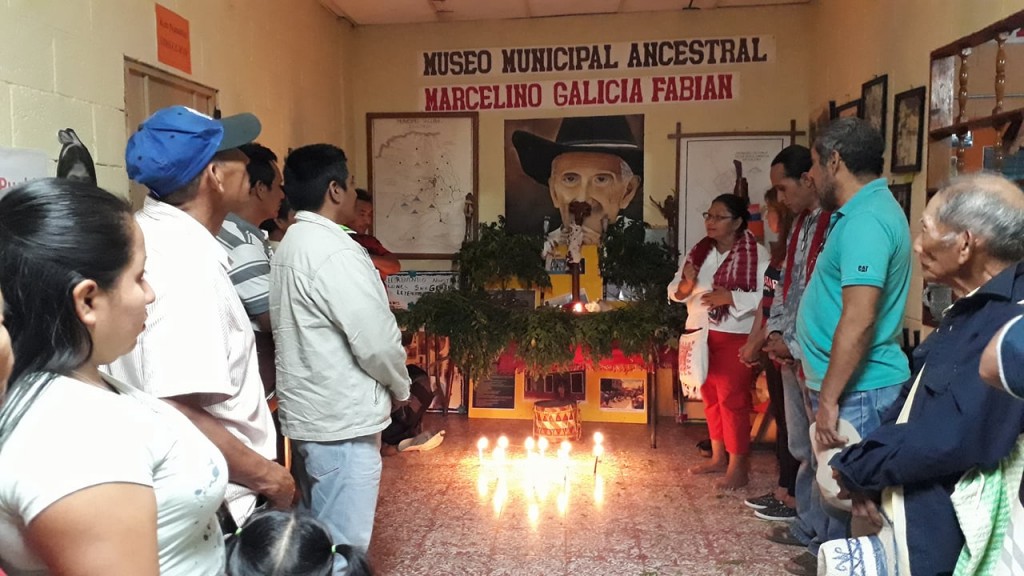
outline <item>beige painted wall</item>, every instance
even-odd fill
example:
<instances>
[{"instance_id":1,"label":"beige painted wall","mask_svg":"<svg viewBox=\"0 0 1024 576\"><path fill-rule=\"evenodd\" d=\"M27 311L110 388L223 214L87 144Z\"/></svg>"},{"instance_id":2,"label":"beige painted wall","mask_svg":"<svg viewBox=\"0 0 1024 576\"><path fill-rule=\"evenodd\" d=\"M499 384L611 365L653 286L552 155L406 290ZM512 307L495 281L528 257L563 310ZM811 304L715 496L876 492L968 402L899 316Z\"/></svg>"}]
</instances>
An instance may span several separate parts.
<instances>
[{"instance_id":1,"label":"beige painted wall","mask_svg":"<svg viewBox=\"0 0 1024 576\"><path fill-rule=\"evenodd\" d=\"M356 148L347 151L355 160L357 182L367 182L365 114L373 112L405 112L418 110L421 85L484 83L488 80L426 80L416 75L419 52L425 50L527 46L759 34L774 35L777 47L775 63L695 68L691 71L734 71L740 75L740 97L732 102L665 104L580 108L480 113L480 221L493 221L504 212L504 119L645 113L645 197L664 198L675 185L675 145L667 137L681 121L684 132L776 130L788 129L790 119L796 119L801 130L806 127L809 59L806 31L813 9L805 5L763 9L729 9L702 11L552 18L524 21L453 23L411 26L363 27L353 31L354 51L350 76L357 81L348 91L354 112ZM654 225L665 226L664 220L645 198L645 219ZM554 75L523 75L502 81L555 80ZM594 77L616 77L615 73L594 73Z\"/></svg>"},{"instance_id":2,"label":"beige painted wall","mask_svg":"<svg viewBox=\"0 0 1024 576\"><path fill-rule=\"evenodd\" d=\"M123 62L125 56L186 76L157 62L154 4L149 0L0 0L0 145L41 149L55 159L60 150L56 130L72 126L90 149L96 161L100 185L124 195L128 189L123 157L126 139ZM349 48L350 25L335 18L315 0L165 0L161 3L190 21L193 75L185 77L220 90L219 101L224 115L246 110L258 114L264 125L260 141L284 156L288 148L312 141L329 141L343 144L347 125L343 67Z\"/></svg>"},{"instance_id":3,"label":"beige painted wall","mask_svg":"<svg viewBox=\"0 0 1024 576\"><path fill-rule=\"evenodd\" d=\"M893 95L911 88L928 85L930 73L930 54L932 50L1024 9L1024 0L814 0L811 60L812 72L808 81L811 108L826 104L829 99L842 103L860 97L861 84L877 75L888 74L888 138L891 146ZM920 228L919 219L925 203L925 180L927 157L925 152L925 165L920 173L913 175L895 175L897 182L913 181L911 229L914 234ZM921 274L915 258L911 292L907 307L907 324L917 328L921 320Z\"/></svg>"}]
</instances>

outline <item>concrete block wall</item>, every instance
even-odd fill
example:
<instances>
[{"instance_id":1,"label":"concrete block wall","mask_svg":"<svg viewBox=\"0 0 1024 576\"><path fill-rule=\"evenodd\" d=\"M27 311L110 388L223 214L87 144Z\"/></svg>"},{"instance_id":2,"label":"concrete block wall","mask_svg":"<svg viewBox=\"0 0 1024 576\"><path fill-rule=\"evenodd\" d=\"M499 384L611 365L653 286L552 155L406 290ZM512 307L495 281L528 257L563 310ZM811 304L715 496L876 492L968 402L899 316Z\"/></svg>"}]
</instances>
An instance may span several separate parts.
<instances>
[{"instance_id":1,"label":"concrete block wall","mask_svg":"<svg viewBox=\"0 0 1024 576\"><path fill-rule=\"evenodd\" d=\"M127 138L125 112L124 57L132 58L219 90L219 104L225 115L248 110L261 118L264 128L260 141L284 156L288 148L322 140L349 148L354 139L345 129L348 115L342 82L349 28L315 0L165 0L160 3L189 20L192 51L192 75L167 67L157 62L155 8L152 0L0 0L0 146L41 149L55 161L61 148L56 136L57 130L72 127L89 148L96 163L100 185L116 193L128 195L128 181L124 166L124 149Z\"/></svg>"}]
</instances>

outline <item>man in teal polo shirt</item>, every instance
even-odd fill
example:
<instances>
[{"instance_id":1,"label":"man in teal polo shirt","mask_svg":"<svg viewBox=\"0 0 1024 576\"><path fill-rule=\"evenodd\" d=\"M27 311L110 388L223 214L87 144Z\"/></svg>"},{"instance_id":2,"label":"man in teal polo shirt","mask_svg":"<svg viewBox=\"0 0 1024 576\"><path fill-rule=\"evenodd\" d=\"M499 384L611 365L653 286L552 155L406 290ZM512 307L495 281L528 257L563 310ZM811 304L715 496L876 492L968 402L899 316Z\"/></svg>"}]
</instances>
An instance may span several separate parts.
<instances>
[{"instance_id":1,"label":"man in teal polo shirt","mask_svg":"<svg viewBox=\"0 0 1024 576\"><path fill-rule=\"evenodd\" d=\"M833 211L831 228L799 308L796 337L804 357L802 366L816 416L816 440L818 447L841 447L847 442L837 431L839 418L849 421L862 437L879 426L884 412L896 401L902 385L910 376L907 360L898 343L910 280L911 240L907 218L880 175L883 167L884 143L879 133L859 118L842 118L831 124L815 143L812 153L813 164L810 174L821 197L822 208ZM825 539L845 537L847 516L836 515Z\"/></svg>"}]
</instances>

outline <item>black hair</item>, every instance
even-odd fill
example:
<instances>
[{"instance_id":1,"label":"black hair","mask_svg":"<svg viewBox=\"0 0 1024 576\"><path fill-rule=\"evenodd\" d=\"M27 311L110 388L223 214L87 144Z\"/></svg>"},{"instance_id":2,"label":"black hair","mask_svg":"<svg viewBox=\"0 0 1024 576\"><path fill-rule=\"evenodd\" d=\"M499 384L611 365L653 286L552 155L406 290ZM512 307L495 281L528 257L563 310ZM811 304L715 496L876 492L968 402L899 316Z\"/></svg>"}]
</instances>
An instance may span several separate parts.
<instances>
[{"instance_id":1,"label":"black hair","mask_svg":"<svg viewBox=\"0 0 1024 576\"><path fill-rule=\"evenodd\" d=\"M88 361L92 354L93 340L78 316L72 294L74 286L90 278L102 289L111 289L131 261L133 240L131 208L127 201L95 186L79 181L52 178L37 180L14 188L0 199L0 286L6 301L6 322L11 338L15 362L6 399L0 410L0 446L55 373L65 376Z\"/></svg>"},{"instance_id":2,"label":"black hair","mask_svg":"<svg viewBox=\"0 0 1024 576\"><path fill-rule=\"evenodd\" d=\"M250 180L250 184L253 188L259 183L264 184L268 189L272 186L275 175L274 164L278 159L276 154L268 148L257 143L250 143L238 147L248 158L247 171Z\"/></svg>"},{"instance_id":3,"label":"black hair","mask_svg":"<svg viewBox=\"0 0 1024 576\"><path fill-rule=\"evenodd\" d=\"M746 230L750 219L748 199L739 196L731 193L727 193L717 196L712 202L712 204L717 203L721 204L726 207L732 217L741 219L741 225L737 232L742 232Z\"/></svg>"},{"instance_id":4,"label":"black hair","mask_svg":"<svg viewBox=\"0 0 1024 576\"><path fill-rule=\"evenodd\" d=\"M238 532L228 540L226 555L226 576L331 576L333 572L334 554L341 554L348 563L347 576L372 576L372 571L364 554L347 545L333 545L328 529L312 517L293 511L268 510L254 514Z\"/></svg>"},{"instance_id":5,"label":"black hair","mask_svg":"<svg viewBox=\"0 0 1024 576\"><path fill-rule=\"evenodd\" d=\"M770 165L782 164L785 176L792 179L797 180L805 173L810 171L813 164L810 150L806 147L794 144L783 149L775 156Z\"/></svg>"},{"instance_id":6,"label":"black hair","mask_svg":"<svg viewBox=\"0 0 1024 576\"><path fill-rule=\"evenodd\" d=\"M277 215L277 218L283 220L288 220L290 213L294 211L291 205L288 201L287 198L283 198L279 207Z\"/></svg>"},{"instance_id":7,"label":"black hair","mask_svg":"<svg viewBox=\"0 0 1024 576\"><path fill-rule=\"evenodd\" d=\"M343 189L347 189L347 182L349 175L346 156L343 150L330 144L314 144L298 148L291 152L285 162L284 175L285 185L285 195L295 210L317 211L322 208L331 181L337 182Z\"/></svg>"},{"instance_id":8,"label":"black hair","mask_svg":"<svg viewBox=\"0 0 1024 576\"><path fill-rule=\"evenodd\" d=\"M357 200L360 201L372 203L373 199L369 191L365 189L361 188L357 188L356 191L357 196Z\"/></svg>"},{"instance_id":9,"label":"black hair","mask_svg":"<svg viewBox=\"0 0 1024 576\"><path fill-rule=\"evenodd\" d=\"M837 152L849 171L858 178L870 177L875 178L881 175L883 169L885 144L880 133L865 120L853 117L836 119L823 131L814 144L815 150L819 157L819 162L823 167L828 162L832 152Z\"/></svg>"}]
</instances>

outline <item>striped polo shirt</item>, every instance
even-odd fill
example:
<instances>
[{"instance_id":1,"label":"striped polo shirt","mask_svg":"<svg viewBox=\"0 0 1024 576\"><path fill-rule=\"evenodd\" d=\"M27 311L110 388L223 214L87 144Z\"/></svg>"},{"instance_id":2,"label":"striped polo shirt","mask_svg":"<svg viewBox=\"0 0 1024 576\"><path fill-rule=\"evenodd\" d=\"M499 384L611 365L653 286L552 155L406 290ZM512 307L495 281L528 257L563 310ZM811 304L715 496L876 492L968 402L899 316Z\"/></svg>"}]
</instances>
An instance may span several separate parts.
<instances>
[{"instance_id":1,"label":"striped polo shirt","mask_svg":"<svg viewBox=\"0 0 1024 576\"><path fill-rule=\"evenodd\" d=\"M247 314L251 319L269 311L269 284L270 262L272 251L265 237L264 232L231 212L227 217L217 238L228 253L230 264L228 275L242 302ZM258 324L254 320L253 325L254 330L259 331Z\"/></svg>"}]
</instances>

